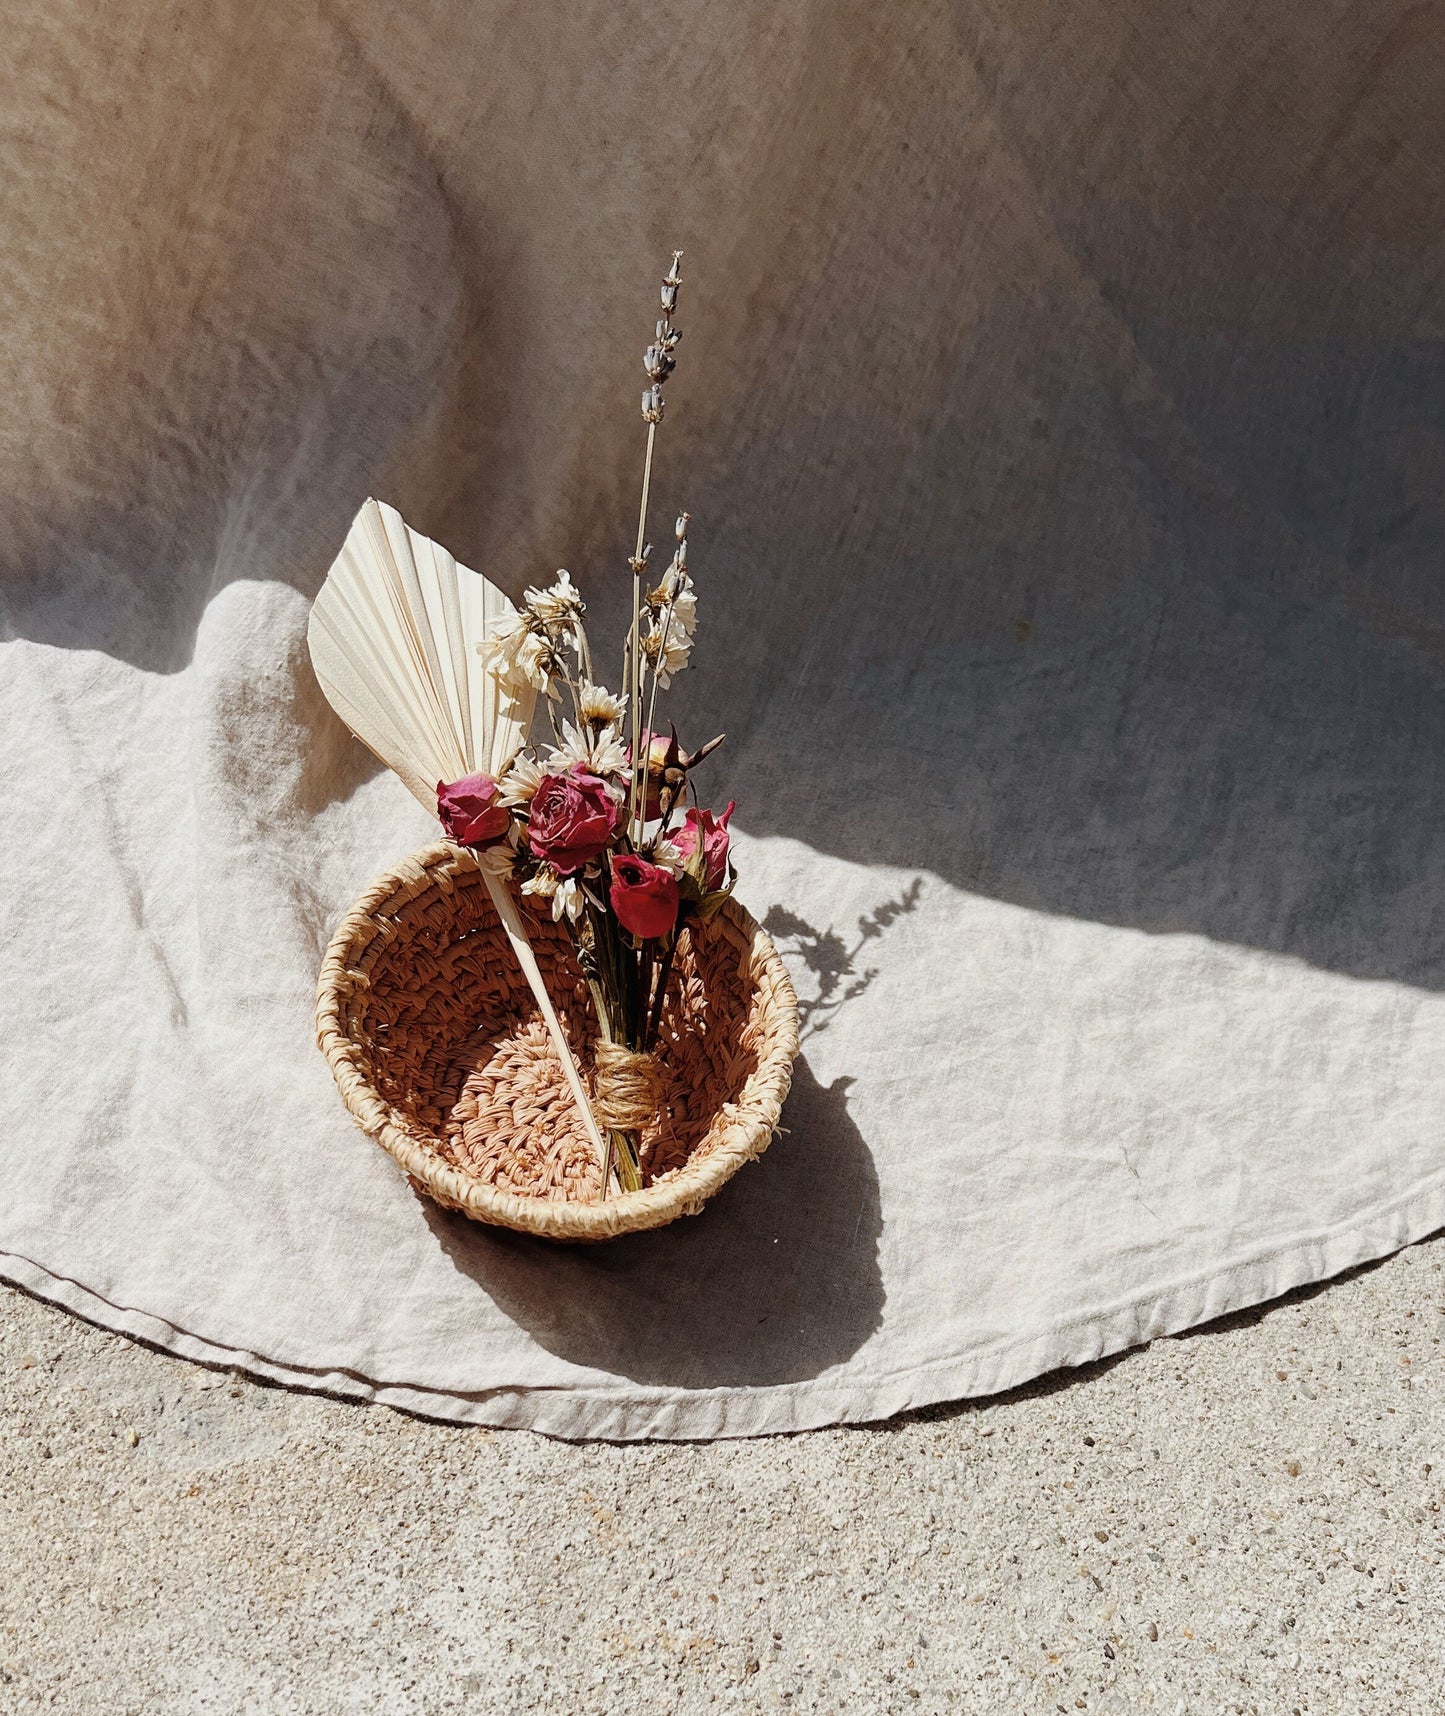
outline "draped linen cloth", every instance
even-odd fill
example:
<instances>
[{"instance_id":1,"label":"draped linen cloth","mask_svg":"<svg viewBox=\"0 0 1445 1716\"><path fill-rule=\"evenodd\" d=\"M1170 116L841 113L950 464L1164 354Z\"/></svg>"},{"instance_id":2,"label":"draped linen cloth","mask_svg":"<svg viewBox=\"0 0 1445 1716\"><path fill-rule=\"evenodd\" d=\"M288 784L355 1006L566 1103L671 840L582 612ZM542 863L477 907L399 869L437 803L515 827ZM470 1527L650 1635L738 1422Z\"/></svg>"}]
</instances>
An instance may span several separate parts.
<instances>
[{"instance_id":1,"label":"draped linen cloth","mask_svg":"<svg viewBox=\"0 0 1445 1716\"><path fill-rule=\"evenodd\" d=\"M1444 59L1438 10L1387 0L1369 9L1123 0L677 5L334 1L309 9L184 0L14 0L6 15L0 322L0 575L3 579L0 1275L99 1322L190 1356L459 1420L617 1437L740 1435L806 1427L1007 1388L1325 1277L1445 1224L1442 864L1445 848ZM798 977L806 1038L783 1136L694 1219L602 1248L554 1248L439 1212L349 1122L311 1037L315 977L331 928L372 875L435 831L328 711L304 648L307 608L361 498L373 492L513 593L566 564L591 602L595 636L619 633L642 444L640 356L670 248L684 248L683 339L658 452L655 532L686 504L703 627L672 707L686 738L729 733L703 789L738 801L740 897L773 932Z\"/></svg>"}]
</instances>

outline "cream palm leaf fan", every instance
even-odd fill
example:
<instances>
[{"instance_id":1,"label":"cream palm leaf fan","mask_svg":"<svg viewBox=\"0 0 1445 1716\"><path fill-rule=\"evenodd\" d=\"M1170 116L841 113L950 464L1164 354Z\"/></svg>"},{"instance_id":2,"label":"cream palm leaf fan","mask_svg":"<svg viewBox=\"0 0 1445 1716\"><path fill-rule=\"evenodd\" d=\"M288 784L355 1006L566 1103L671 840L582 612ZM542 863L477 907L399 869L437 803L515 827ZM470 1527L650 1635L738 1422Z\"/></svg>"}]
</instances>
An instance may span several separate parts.
<instances>
[{"instance_id":1,"label":"cream palm leaf fan","mask_svg":"<svg viewBox=\"0 0 1445 1716\"><path fill-rule=\"evenodd\" d=\"M449 783L476 771L498 777L525 743L536 693L511 697L482 665L475 646L516 610L503 592L481 575L459 565L449 551L410 528L394 508L369 498L362 506L312 608L307 638L314 669L325 696L348 727L434 814L439 782ZM601 1163L608 1156L571 1050L544 984L526 929L504 880L484 865L482 874L507 936L536 998Z\"/></svg>"}]
</instances>

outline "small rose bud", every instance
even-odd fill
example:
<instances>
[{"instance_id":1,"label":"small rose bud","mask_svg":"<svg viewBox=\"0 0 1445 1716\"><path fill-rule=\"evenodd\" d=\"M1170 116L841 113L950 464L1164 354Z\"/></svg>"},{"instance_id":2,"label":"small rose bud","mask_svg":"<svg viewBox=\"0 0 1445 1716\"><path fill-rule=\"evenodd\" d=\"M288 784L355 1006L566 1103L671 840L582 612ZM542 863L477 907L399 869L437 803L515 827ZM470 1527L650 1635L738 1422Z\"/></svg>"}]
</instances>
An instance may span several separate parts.
<instances>
[{"instance_id":1,"label":"small rose bud","mask_svg":"<svg viewBox=\"0 0 1445 1716\"><path fill-rule=\"evenodd\" d=\"M670 838L708 892L713 892L725 886L728 877L730 840L728 823L736 805L731 802L719 818L708 809L688 808L684 826Z\"/></svg>"},{"instance_id":2,"label":"small rose bud","mask_svg":"<svg viewBox=\"0 0 1445 1716\"><path fill-rule=\"evenodd\" d=\"M644 728L641 735L641 754L645 761L646 786L645 816L649 821L661 815L661 801L668 771L679 763L681 756L675 735L659 734ZM653 657L656 652L655 641L644 639L644 649ZM633 755L630 745L627 749L628 761L631 768Z\"/></svg>"},{"instance_id":3,"label":"small rose bud","mask_svg":"<svg viewBox=\"0 0 1445 1716\"><path fill-rule=\"evenodd\" d=\"M680 892L676 878L665 868L630 854L617 854L612 859L612 881L608 899L622 927L644 940L667 935L675 926L680 904Z\"/></svg>"}]
</instances>

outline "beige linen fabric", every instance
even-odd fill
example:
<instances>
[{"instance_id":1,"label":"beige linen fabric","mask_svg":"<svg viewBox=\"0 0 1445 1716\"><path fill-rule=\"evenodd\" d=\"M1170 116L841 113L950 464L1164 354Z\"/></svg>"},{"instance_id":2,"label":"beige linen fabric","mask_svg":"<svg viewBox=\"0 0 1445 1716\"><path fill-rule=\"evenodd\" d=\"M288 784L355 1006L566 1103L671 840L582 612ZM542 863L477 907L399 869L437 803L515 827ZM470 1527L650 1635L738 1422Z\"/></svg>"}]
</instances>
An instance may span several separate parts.
<instances>
[{"instance_id":1,"label":"beige linen fabric","mask_svg":"<svg viewBox=\"0 0 1445 1716\"><path fill-rule=\"evenodd\" d=\"M1445 694L1442 44L1438 9L1094 0L709 6L336 1L314 8L16 0L6 17L0 551L4 595L0 1273L94 1319L190 1355L459 1419L617 1437L739 1435L878 1416L1079 1363L1380 1255L1445 1223L1440 1145ZM377 870L431 836L426 818L344 733L317 692L303 644L307 607L360 499L373 492L512 591L565 563L614 626L641 448L639 354L670 245L685 247L684 339L657 471L658 530L686 502L703 607L700 658L674 702L687 733L729 732L709 785L739 801L743 898L788 953L808 1015L788 1134L696 1220L610 1247L568 1252L477 1228L425 1205L348 1122L310 1037L315 974L332 924Z\"/></svg>"}]
</instances>

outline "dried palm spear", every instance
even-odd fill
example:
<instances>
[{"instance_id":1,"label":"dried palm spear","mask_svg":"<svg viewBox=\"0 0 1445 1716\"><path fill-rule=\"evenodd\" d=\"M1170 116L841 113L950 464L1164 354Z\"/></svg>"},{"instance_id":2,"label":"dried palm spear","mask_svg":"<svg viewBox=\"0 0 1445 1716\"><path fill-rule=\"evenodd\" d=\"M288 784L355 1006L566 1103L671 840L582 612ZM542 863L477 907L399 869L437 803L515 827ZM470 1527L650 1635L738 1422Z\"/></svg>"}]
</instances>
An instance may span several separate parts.
<instances>
[{"instance_id":1,"label":"dried palm spear","mask_svg":"<svg viewBox=\"0 0 1445 1716\"><path fill-rule=\"evenodd\" d=\"M437 786L480 771L497 778L526 741L536 693L528 688L506 692L479 659L476 646L517 613L505 594L481 575L459 565L448 551L410 528L395 509L369 498L362 506L314 603L308 627L308 643L317 678L328 700L348 727L432 813L437 809ZM504 879L484 865L483 876L505 932L533 991L598 1155L604 1163L607 1152L567 1039L544 984L526 929Z\"/></svg>"}]
</instances>

